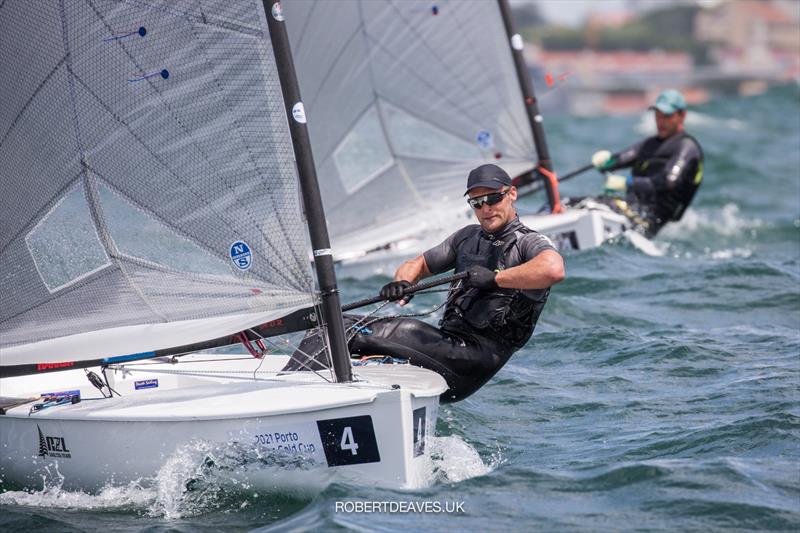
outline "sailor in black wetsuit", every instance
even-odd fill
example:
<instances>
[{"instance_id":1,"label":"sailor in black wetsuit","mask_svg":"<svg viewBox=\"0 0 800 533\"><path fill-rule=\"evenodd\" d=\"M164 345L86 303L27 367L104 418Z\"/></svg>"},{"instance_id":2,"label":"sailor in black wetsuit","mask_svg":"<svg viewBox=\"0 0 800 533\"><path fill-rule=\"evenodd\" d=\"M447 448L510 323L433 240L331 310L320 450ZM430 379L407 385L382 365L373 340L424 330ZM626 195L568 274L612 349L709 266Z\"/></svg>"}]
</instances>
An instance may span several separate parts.
<instances>
[{"instance_id":1,"label":"sailor in black wetsuit","mask_svg":"<svg viewBox=\"0 0 800 533\"><path fill-rule=\"evenodd\" d=\"M407 318L390 318L372 323L354 336L349 345L352 353L365 355L387 354L408 359L410 363L440 372L450 387L442 396L442 401L457 401L470 395L487 382L530 337L549 294L549 288L564 278L563 260L548 238L526 227L519 221L513 203L518 195L508 174L496 165L483 165L470 172L466 194L479 223L459 230L439 245L400 265L393 280L381 289L381 296L404 305L412 298L404 294L405 289L422 278L451 270L469 273L468 277L453 284L440 329L419 320Z\"/></svg>"},{"instance_id":2,"label":"sailor in black wetsuit","mask_svg":"<svg viewBox=\"0 0 800 533\"><path fill-rule=\"evenodd\" d=\"M693 198L702 180L703 172L703 153L698 141L684 131L684 121L686 114L686 103L682 94L672 88L661 93L651 108L654 112L658 132L656 136L650 137L628 149L613 155L606 149L595 153L591 161L598 170L610 171L631 166L632 174L626 181L625 201L610 198L610 205L633 220L648 237L655 236L666 223L680 220ZM622 189L618 176L610 176L606 186L607 190Z\"/></svg>"}]
</instances>

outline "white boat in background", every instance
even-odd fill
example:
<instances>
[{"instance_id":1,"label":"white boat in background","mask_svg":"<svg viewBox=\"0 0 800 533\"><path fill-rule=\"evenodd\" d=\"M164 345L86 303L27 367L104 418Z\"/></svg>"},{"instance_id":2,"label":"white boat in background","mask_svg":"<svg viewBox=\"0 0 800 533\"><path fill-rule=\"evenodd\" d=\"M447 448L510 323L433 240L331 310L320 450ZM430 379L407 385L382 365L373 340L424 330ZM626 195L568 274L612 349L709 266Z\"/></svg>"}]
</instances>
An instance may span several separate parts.
<instances>
[{"instance_id":1,"label":"white boat in background","mask_svg":"<svg viewBox=\"0 0 800 533\"><path fill-rule=\"evenodd\" d=\"M469 171L482 164L495 163L505 169L520 185L543 184L551 206L558 201L556 189L547 177L553 175L538 106L522 56L522 38L512 30L507 1L445 2L370 0L331 2L323 0L299 0L286 3L287 26L309 115L315 119L309 131L320 175L335 258L343 264L380 262L382 258L414 256L466 223L474 223L461 197ZM565 213L523 218L527 225L552 237L566 248L586 250L622 234L631 222L601 206L570 208Z\"/></svg>"},{"instance_id":2,"label":"white boat in background","mask_svg":"<svg viewBox=\"0 0 800 533\"><path fill-rule=\"evenodd\" d=\"M519 218L525 225L547 235L557 244L560 249L575 250L584 250L597 247L609 240L622 234L631 227L630 219L612 211L605 206L598 204L589 204L580 207L567 209L563 212L558 214L524 215Z\"/></svg>"},{"instance_id":3,"label":"white boat in background","mask_svg":"<svg viewBox=\"0 0 800 533\"><path fill-rule=\"evenodd\" d=\"M424 220L411 219L405 223L399 222L376 228L365 229L361 234L340 240L337 245L336 258L344 275L355 277L365 277L376 274L392 276L401 261L409 259L438 244L455 231L466 225L477 223L472 212L453 205L448 211L450 219L433 226ZM560 250L585 250L597 247L613 239L623 238L643 253L653 256L661 256L664 252L652 242L634 229L630 219L591 199L585 199L579 208L568 208L559 214L521 214L520 219L523 224L548 236ZM388 233L396 236L392 242L387 243L384 236Z\"/></svg>"},{"instance_id":4,"label":"white boat in background","mask_svg":"<svg viewBox=\"0 0 800 533\"><path fill-rule=\"evenodd\" d=\"M427 438L433 433L444 380L436 373L406 365L351 368L328 237L280 3L255 0L215 3L100 0L62 3L9 0L0 5L0 93L4 97L0 121L0 289L0 482L4 488L40 489L49 483L85 491L135 481L146 486L170 458L199 442L238 453L249 485L274 490L316 487L336 478L399 487L420 487L428 481L431 468ZM275 335L308 329L323 333L322 357L295 352L292 360L304 370L283 371L293 345L273 340ZM241 342L257 358L212 354L203 350Z\"/></svg>"}]
</instances>

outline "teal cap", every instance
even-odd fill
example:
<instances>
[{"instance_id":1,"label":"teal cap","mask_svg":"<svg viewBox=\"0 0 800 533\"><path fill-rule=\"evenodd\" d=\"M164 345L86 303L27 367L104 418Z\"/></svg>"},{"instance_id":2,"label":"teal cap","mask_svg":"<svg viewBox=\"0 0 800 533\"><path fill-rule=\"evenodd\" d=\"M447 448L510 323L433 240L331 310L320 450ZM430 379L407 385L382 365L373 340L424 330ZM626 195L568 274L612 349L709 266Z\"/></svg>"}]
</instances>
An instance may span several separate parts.
<instances>
[{"instance_id":1,"label":"teal cap","mask_svg":"<svg viewBox=\"0 0 800 533\"><path fill-rule=\"evenodd\" d=\"M679 111L685 110L687 106L685 99L681 92L674 89L668 89L660 93L655 102L650 108L652 110L656 109L665 114L669 115Z\"/></svg>"}]
</instances>

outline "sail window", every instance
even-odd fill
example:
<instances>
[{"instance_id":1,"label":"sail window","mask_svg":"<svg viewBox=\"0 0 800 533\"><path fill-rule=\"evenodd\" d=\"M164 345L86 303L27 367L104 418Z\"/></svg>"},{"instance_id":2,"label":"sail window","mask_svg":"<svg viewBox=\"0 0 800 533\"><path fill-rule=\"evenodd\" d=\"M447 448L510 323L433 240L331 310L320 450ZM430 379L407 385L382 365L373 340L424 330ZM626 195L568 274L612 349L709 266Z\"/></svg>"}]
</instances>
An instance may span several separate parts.
<instances>
[{"instance_id":1,"label":"sail window","mask_svg":"<svg viewBox=\"0 0 800 533\"><path fill-rule=\"evenodd\" d=\"M127 201L107 187L101 185L98 188L107 227L118 250L123 254L183 272L228 276L232 275L226 263L166 226L155 218Z\"/></svg>"},{"instance_id":2,"label":"sail window","mask_svg":"<svg viewBox=\"0 0 800 533\"><path fill-rule=\"evenodd\" d=\"M393 145L397 153L404 156L425 159L461 162L465 160L482 160L482 155L477 145L456 136L430 123L409 114L396 107L389 104L383 104L388 123L388 131Z\"/></svg>"},{"instance_id":3,"label":"sail window","mask_svg":"<svg viewBox=\"0 0 800 533\"><path fill-rule=\"evenodd\" d=\"M59 290L111 264L110 260L104 249L92 218L84 193L83 187L79 185L71 189L42 219L25 237L26 243L41 279L51 293Z\"/></svg>"},{"instance_id":4,"label":"sail window","mask_svg":"<svg viewBox=\"0 0 800 533\"><path fill-rule=\"evenodd\" d=\"M361 117L354 127L345 137L334 153L334 159L344 187L348 193L354 192L376 177L393 164L393 159L388 145L385 139L379 118L377 109L374 105Z\"/></svg>"}]
</instances>

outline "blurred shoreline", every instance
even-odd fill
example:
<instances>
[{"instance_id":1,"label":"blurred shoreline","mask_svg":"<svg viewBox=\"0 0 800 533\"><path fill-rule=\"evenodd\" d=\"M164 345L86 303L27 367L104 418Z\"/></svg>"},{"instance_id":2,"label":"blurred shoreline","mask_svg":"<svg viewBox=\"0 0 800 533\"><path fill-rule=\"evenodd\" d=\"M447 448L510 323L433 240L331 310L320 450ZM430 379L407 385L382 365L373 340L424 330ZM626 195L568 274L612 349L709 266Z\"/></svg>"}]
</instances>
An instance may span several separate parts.
<instances>
[{"instance_id":1,"label":"blurred shoreline","mask_svg":"<svg viewBox=\"0 0 800 533\"><path fill-rule=\"evenodd\" d=\"M525 55L542 109L547 112L565 112L578 116L595 116L637 113L646 110L661 90L672 87L682 91L690 105L700 105L720 96L752 96L762 94L771 87L790 84L800 85L800 3L781 0L744 0L716 2L676 1L657 4L628 3L625 11L590 13L580 28L567 28L548 24L539 14L537 3L518 5L515 14L526 40Z\"/></svg>"}]
</instances>

